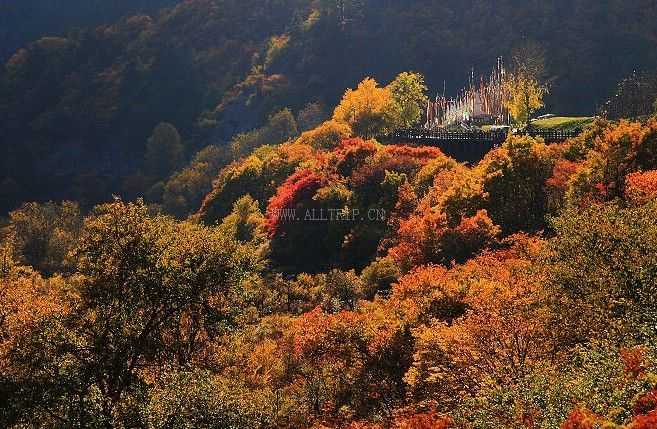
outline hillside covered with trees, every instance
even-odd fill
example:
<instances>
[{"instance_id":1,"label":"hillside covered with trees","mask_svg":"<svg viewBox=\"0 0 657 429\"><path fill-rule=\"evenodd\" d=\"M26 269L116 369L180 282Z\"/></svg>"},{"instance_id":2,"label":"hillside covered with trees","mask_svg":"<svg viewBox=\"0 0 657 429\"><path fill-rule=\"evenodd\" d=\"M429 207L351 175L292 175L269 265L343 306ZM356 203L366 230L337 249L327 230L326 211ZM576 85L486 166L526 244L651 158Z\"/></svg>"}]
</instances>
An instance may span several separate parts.
<instances>
[{"instance_id":1,"label":"hillside covered with trees","mask_svg":"<svg viewBox=\"0 0 657 429\"><path fill-rule=\"evenodd\" d=\"M284 428L611 428L650 429L657 423L656 277L657 271L657 117L612 122L597 118L579 137L548 146L543 140L513 135L474 166L459 163L432 147L383 145L370 137L418 119L425 89L421 75L404 72L384 86L369 78L347 91L326 121L299 125L288 109L270 117L266 126L235 138L228 154L213 146L202 151L186 169L161 186L173 208L182 196L200 197L182 192L213 169L220 170L193 216L183 221L162 213L166 206L116 199L85 212L76 202L27 203L11 213L0 247L0 423L3 427ZM162 124L148 141L163 140L175 148L180 137L172 126ZM167 166L149 156L150 168ZM300 120L315 117L310 106Z\"/></svg>"},{"instance_id":2,"label":"hillside covered with trees","mask_svg":"<svg viewBox=\"0 0 657 429\"><path fill-rule=\"evenodd\" d=\"M27 0L15 1L5 0L0 5L0 60L4 63L16 50L30 42L44 36L66 35L80 29L89 28L103 24L109 24L123 17L142 13L157 14L160 9L174 5L177 0L115 0L111 1L95 0Z\"/></svg>"},{"instance_id":3,"label":"hillside covered with trees","mask_svg":"<svg viewBox=\"0 0 657 429\"><path fill-rule=\"evenodd\" d=\"M557 109L564 114L592 114L611 96L617 82L635 70L657 70L655 21L657 13L651 1L527 1L510 0L501 2L413 0L409 1L291 0L246 1L190 0L175 5L166 1L112 2L3 2L0 11L1 28L11 37L23 31L22 47L9 55L0 75L0 177L3 212L17 207L25 199L47 200L65 198L79 200L87 208L116 194L130 197L146 193L154 184L168 177L154 175L144 166L148 140L158 123L171 123L181 135L182 153L178 170L204 146L224 144L237 134L262 126L270 116L288 107L295 115L311 102L327 108L336 104L345 88L351 87L368 75L385 82L406 69L422 72L432 93L441 92L445 82L449 94L464 86L474 65L480 73L491 69L497 56L510 56L513 49L527 42L537 43L546 53L546 80L551 84L545 110ZM3 48L14 50L20 45L3 43Z\"/></svg>"},{"instance_id":4,"label":"hillside covered with trees","mask_svg":"<svg viewBox=\"0 0 657 429\"><path fill-rule=\"evenodd\" d=\"M0 74L0 428L290 429L657 429L657 222L657 10L651 1L470 1L188 0L174 4L164 2L102 3L51 23L57 33L29 42L11 56ZM396 131L422 126L428 101L447 79L447 91L462 87L472 64L487 71L498 52L508 59L494 86L511 125L487 124L503 137L473 163L449 158L439 146L392 139ZM486 135L464 118L457 135ZM34 2L12 7L14 27ZM536 116L555 107L563 114L582 113L581 117ZM531 132L543 127L563 137L555 141ZM603 115L591 116L598 103Z\"/></svg>"}]
</instances>

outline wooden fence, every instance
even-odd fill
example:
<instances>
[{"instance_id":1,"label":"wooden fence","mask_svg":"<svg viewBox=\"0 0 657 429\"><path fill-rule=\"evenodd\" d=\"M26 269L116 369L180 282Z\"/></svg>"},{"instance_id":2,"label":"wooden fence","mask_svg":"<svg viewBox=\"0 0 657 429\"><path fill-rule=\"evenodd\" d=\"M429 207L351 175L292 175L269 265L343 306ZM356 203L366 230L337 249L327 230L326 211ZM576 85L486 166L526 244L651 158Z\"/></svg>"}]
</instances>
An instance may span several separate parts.
<instances>
[{"instance_id":1,"label":"wooden fence","mask_svg":"<svg viewBox=\"0 0 657 429\"><path fill-rule=\"evenodd\" d=\"M400 129L378 139L382 142L388 144L405 144L431 146L439 147L445 154L462 162L476 162L483 158L489 151L503 143L511 132L507 130L495 130L485 131L481 130L467 131L457 131L414 129ZM577 136L581 133L582 129L570 130L539 130L535 129L516 133L516 135L528 135L532 137L540 137L547 143L558 143Z\"/></svg>"}]
</instances>

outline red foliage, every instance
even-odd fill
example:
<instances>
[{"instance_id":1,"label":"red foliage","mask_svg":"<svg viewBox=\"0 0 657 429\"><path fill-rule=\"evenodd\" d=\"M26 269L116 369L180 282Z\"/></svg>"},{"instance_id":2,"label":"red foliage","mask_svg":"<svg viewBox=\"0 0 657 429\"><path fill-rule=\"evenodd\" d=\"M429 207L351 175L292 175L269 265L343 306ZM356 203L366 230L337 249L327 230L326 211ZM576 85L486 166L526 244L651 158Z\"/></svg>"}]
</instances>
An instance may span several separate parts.
<instances>
[{"instance_id":1,"label":"red foliage","mask_svg":"<svg viewBox=\"0 0 657 429\"><path fill-rule=\"evenodd\" d=\"M396 429L448 429L454 427L452 419L441 415L435 412L426 412L428 413L415 414L408 416L397 418L393 427Z\"/></svg>"},{"instance_id":2,"label":"red foliage","mask_svg":"<svg viewBox=\"0 0 657 429\"><path fill-rule=\"evenodd\" d=\"M635 416L645 415L657 409L657 390L652 390L647 393L639 397L635 403L633 408L633 412Z\"/></svg>"},{"instance_id":3,"label":"red foliage","mask_svg":"<svg viewBox=\"0 0 657 429\"><path fill-rule=\"evenodd\" d=\"M438 249L434 247L438 239L442 238L447 227L447 216L443 213L429 212L422 216L415 215L406 220L401 222L398 233L399 239L399 244L392 248L389 253L394 259L407 267L421 265L435 259L439 255L434 255Z\"/></svg>"},{"instance_id":4,"label":"red foliage","mask_svg":"<svg viewBox=\"0 0 657 429\"><path fill-rule=\"evenodd\" d=\"M284 210L295 208L296 204L300 201L307 198L311 198L320 187L327 181L318 173L309 169L301 169L288 178L285 182L277 191L276 195L271 198L267 211L267 228L271 236L276 235L284 218L281 214Z\"/></svg>"},{"instance_id":5,"label":"red foliage","mask_svg":"<svg viewBox=\"0 0 657 429\"><path fill-rule=\"evenodd\" d=\"M350 175L353 170L358 168L363 165L368 158L376 153L379 149L378 145L372 140L365 141L359 138L352 138L354 139L343 140L342 142L334 152L335 158L335 165L339 173L345 176Z\"/></svg>"},{"instance_id":6,"label":"red foliage","mask_svg":"<svg viewBox=\"0 0 657 429\"><path fill-rule=\"evenodd\" d=\"M624 348L620 350L621 359L624 365L625 373L634 379L637 379L643 377L646 371L645 362L645 348L641 347L635 347L633 348Z\"/></svg>"},{"instance_id":7,"label":"red foliage","mask_svg":"<svg viewBox=\"0 0 657 429\"><path fill-rule=\"evenodd\" d=\"M609 190L609 186L608 186L603 183L596 183L594 186L597 195L599 199L607 199L610 193Z\"/></svg>"},{"instance_id":8,"label":"red foliage","mask_svg":"<svg viewBox=\"0 0 657 429\"><path fill-rule=\"evenodd\" d=\"M650 170L652 171L632 173L626 176L626 182L625 195L628 200L636 204L644 204L657 196L657 170Z\"/></svg>"},{"instance_id":9,"label":"red foliage","mask_svg":"<svg viewBox=\"0 0 657 429\"><path fill-rule=\"evenodd\" d=\"M448 237L454 239L454 242L448 243L447 247L455 250L459 247L466 249L466 253L470 254L476 252L492 242L497 233L497 228L490 219L486 210L479 210L473 217L464 217L454 231L453 237Z\"/></svg>"},{"instance_id":10,"label":"red foliage","mask_svg":"<svg viewBox=\"0 0 657 429\"><path fill-rule=\"evenodd\" d=\"M547 180L546 184L548 188L561 193L565 192L568 182L571 177L577 170L581 164L562 159L557 161L554 167L552 177Z\"/></svg>"},{"instance_id":11,"label":"red foliage","mask_svg":"<svg viewBox=\"0 0 657 429\"><path fill-rule=\"evenodd\" d=\"M433 159L445 156L441 150L434 147L424 146L420 147L401 145L391 145L385 147L385 152L389 155L395 157L413 159L426 162Z\"/></svg>"},{"instance_id":12,"label":"red foliage","mask_svg":"<svg viewBox=\"0 0 657 429\"><path fill-rule=\"evenodd\" d=\"M413 174L430 161L437 158L445 158L445 156L438 148L428 147L419 147L395 145L385 146L381 158L381 164L386 165L388 170Z\"/></svg>"},{"instance_id":13,"label":"red foliage","mask_svg":"<svg viewBox=\"0 0 657 429\"><path fill-rule=\"evenodd\" d=\"M428 147L417 147L392 145L383 147L373 159L371 163L362 163L359 167L354 169L351 175L351 182L358 187L370 184L378 185L384 179L386 171L394 171L398 173L414 174L430 160L440 157L445 157L439 149Z\"/></svg>"},{"instance_id":14,"label":"red foliage","mask_svg":"<svg viewBox=\"0 0 657 429\"><path fill-rule=\"evenodd\" d=\"M371 164L366 164L353 171L351 178L351 183L357 188L367 186L377 186L384 180L386 171L393 171L399 173L413 174L418 168L418 164L412 160L404 158L387 158Z\"/></svg>"},{"instance_id":15,"label":"red foliage","mask_svg":"<svg viewBox=\"0 0 657 429\"><path fill-rule=\"evenodd\" d=\"M631 425L631 429L653 429L657 428L657 410L653 410L645 415L641 415L634 418Z\"/></svg>"},{"instance_id":16,"label":"red foliage","mask_svg":"<svg viewBox=\"0 0 657 429\"><path fill-rule=\"evenodd\" d=\"M561 425L561 429L596 429L599 419L596 415L591 412L587 410L582 409L578 409L571 412L566 421Z\"/></svg>"}]
</instances>

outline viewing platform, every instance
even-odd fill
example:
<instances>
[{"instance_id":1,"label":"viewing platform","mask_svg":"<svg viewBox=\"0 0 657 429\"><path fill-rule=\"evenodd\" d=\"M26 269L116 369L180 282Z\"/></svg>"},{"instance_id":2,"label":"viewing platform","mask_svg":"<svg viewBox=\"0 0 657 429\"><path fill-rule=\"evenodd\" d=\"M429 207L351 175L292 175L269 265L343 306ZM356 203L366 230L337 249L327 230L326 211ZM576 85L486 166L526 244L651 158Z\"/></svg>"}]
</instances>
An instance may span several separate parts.
<instances>
[{"instance_id":1,"label":"viewing platform","mask_svg":"<svg viewBox=\"0 0 657 429\"><path fill-rule=\"evenodd\" d=\"M397 130L379 139L383 144L402 144L432 146L438 147L447 155L461 162L476 162L480 160L491 150L501 145L512 132L510 129L461 131L433 130L418 128ZM533 130L515 132L514 135L528 135L532 137L540 137L547 143L558 143L579 136L583 129L565 130L551 130L531 129Z\"/></svg>"}]
</instances>

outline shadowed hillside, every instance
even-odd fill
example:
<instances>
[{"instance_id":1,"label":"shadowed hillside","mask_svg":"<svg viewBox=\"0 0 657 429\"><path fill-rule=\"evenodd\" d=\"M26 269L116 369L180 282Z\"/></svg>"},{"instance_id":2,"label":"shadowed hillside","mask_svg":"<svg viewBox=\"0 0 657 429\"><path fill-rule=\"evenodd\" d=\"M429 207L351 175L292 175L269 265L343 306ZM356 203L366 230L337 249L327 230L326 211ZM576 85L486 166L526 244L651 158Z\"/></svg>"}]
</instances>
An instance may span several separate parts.
<instances>
[{"instance_id":1,"label":"shadowed hillside","mask_svg":"<svg viewBox=\"0 0 657 429\"><path fill-rule=\"evenodd\" d=\"M29 42L45 35L66 34L72 29L89 27L105 23L111 23L123 16L141 13L155 13L161 8L174 5L179 0L26 0L1 0L0 5L0 60L5 61L19 48Z\"/></svg>"},{"instance_id":2,"label":"shadowed hillside","mask_svg":"<svg viewBox=\"0 0 657 429\"><path fill-rule=\"evenodd\" d=\"M351 87L367 74L386 82L404 69L423 72L432 91L442 90L444 81L450 94L463 86L473 64L479 70L490 70L498 55L508 56L515 47L532 40L545 50L547 77L551 87L545 110L557 109L560 114L590 114L612 93L615 83L634 69L657 69L656 28L657 12L650 1L633 2L580 0L532 1L508 0L497 2L448 0L370 1L288 0L248 1L189 0L166 12L126 19L94 29L95 24L134 11L154 11L155 2L136 2L130 10L117 3L94 8L88 1L65 19L54 19L70 9L51 3L39 12L62 28L43 26L26 38L52 32L62 34L68 19L76 16L75 25L90 27L59 38L47 38L28 44L10 58L0 79L0 146L4 209L13 207L27 195L35 199L72 198L91 203L107 198L112 192L127 195L141 194L151 186L142 176L147 141L157 123L169 122L179 130L187 159L205 145L224 143L237 133L261 126L269 115L287 106L296 112L312 100L333 106L345 87ZM30 2L11 8L16 16L29 13ZM2 19L18 22L5 13ZM84 184L94 183L91 192Z\"/></svg>"}]
</instances>

